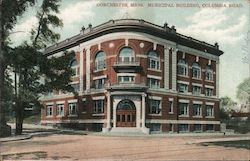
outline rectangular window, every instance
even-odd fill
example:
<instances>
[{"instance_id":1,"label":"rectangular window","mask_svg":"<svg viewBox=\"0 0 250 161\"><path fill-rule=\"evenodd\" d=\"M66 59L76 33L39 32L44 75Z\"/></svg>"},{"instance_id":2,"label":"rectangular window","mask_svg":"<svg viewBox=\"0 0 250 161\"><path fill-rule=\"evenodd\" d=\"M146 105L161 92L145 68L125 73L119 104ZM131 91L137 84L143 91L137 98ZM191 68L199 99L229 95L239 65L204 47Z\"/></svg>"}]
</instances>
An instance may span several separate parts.
<instances>
[{"instance_id":1,"label":"rectangular window","mask_svg":"<svg viewBox=\"0 0 250 161\"><path fill-rule=\"evenodd\" d=\"M206 116L211 117L215 116L214 115L214 107L211 105L206 105Z\"/></svg>"},{"instance_id":2,"label":"rectangular window","mask_svg":"<svg viewBox=\"0 0 250 161\"><path fill-rule=\"evenodd\" d=\"M47 111L46 112L46 116L52 116L53 114L53 105L47 105L46 107Z\"/></svg>"},{"instance_id":3,"label":"rectangular window","mask_svg":"<svg viewBox=\"0 0 250 161\"><path fill-rule=\"evenodd\" d=\"M93 113L98 114L105 112L104 111L104 100L94 100L94 108Z\"/></svg>"},{"instance_id":4,"label":"rectangular window","mask_svg":"<svg viewBox=\"0 0 250 161\"><path fill-rule=\"evenodd\" d=\"M188 85L186 84L179 83L178 82L177 87L178 92L183 93L187 93L188 89Z\"/></svg>"},{"instance_id":5,"label":"rectangular window","mask_svg":"<svg viewBox=\"0 0 250 161\"><path fill-rule=\"evenodd\" d=\"M178 128L179 126L179 132L188 132L189 131L189 127L188 124L179 124Z\"/></svg>"},{"instance_id":6,"label":"rectangular window","mask_svg":"<svg viewBox=\"0 0 250 161\"><path fill-rule=\"evenodd\" d=\"M200 69L198 68L193 68L192 71L193 74L192 75L193 78L198 78L199 80L200 76Z\"/></svg>"},{"instance_id":7,"label":"rectangular window","mask_svg":"<svg viewBox=\"0 0 250 161\"><path fill-rule=\"evenodd\" d=\"M205 74L205 80L207 80L212 81L213 79L213 72L209 70L210 71L206 71Z\"/></svg>"},{"instance_id":8,"label":"rectangular window","mask_svg":"<svg viewBox=\"0 0 250 161\"><path fill-rule=\"evenodd\" d=\"M99 60L95 62L95 64L96 70L102 70L106 68L106 60Z\"/></svg>"},{"instance_id":9,"label":"rectangular window","mask_svg":"<svg viewBox=\"0 0 250 161\"><path fill-rule=\"evenodd\" d=\"M174 112L173 109L173 101L169 101L169 113L173 113Z\"/></svg>"},{"instance_id":10,"label":"rectangular window","mask_svg":"<svg viewBox=\"0 0 250 161\"><path fill-rule=\"evenodd\" d=\"M151 69L155 69L159 70L160 68L160 64L159 60L154 59L150 59L150 63L149 66Z\"/></svg>"},{"instance_id":11,"label":"rectangular window","mask_svg":"<svg viewBox=\"0 0 250 161\"><path fill-rule=\"evenodd\" d=\"M201 87L199 86L192 86L192 88L193 94L200 95L201 93Z\"/></svg>"},{"instance_id":12,"label":"rectangular window","mask_svg":"<svg viewBox=\"0 0 250 161\"><path fill-rule=\"evenodd\" d=\"M95 80L95 89L103 89L105 86L105 80L107 79L103 78L101 79L99 79Z\"/></svg>"},{"instance_id":13,"label":"rectangular window","mask_svg":"<svg viewBox=\"0 0 250 161\"><path fill-rule=\"evenodd\" d=\"M188 103L179 103L179 115L184 116L188 116L189 114L189 112Z\"/></svg>"},{"instance_id":14,"label":"rectangular window","mask_svg":"<svg viewBox=\"0 0 250 161\"><path fill-rule=\"evenodd\" d=\"M80 90L80 86L78 82L77 84L71 84L71 87L73 87L75 92L78 92Z\"/></svg>"},{"instance_id":15,"label":"rectangular window","mask_svg":"<svg viewBox=\"0 0 250 161\"><path fill-rule=\"evenodd\" d=\"M159 114L161 111L161 106L160 108L161 101L160 100L156 100L150 99L149 102L149 113L152 114Z\"/></svg>"},{"instance_id":16,"label":"rectangular window","mask_svg":"<svg viewBox=\"0 0 250 161\"><path fill-rule=\"evenodd\" d=\"M77 115L77 103L69 103L69 115Z\"/></svg>"},{"instance_id":17,"label":"rectangular window","mask_svg":"<svg viewBox=\"0 0 250 161\"><path fill-rule=\"evenodd\" d=\"M152 78L148 78L149 86L149 88L153 88L156 89L160 88L160 80Z\"/></svg>"},{"instance_id":18,"label":"rectangular window","mask_svg":"<svg viewBox=\"0 0 250 161\"><path fill-rule=\"evenodd\" d=\"M178 65L177 68L177 73L178 75L187 76L187 67L184 65Z\"/></svg>"},{"instance_id":19,"label":"rectangular window","mask_svg":"<svg viewBox=\"0 0 250 161\"><path fill-rule=\"evenodd\" d=\"M209 88L205 88L205 96L212 96L213 94L213 89Z\"/></svg>"},{"instance_id":20,"label":"rectangular window","mask_svg":"<svg viewBox=\"0 0 250 161\"><path fill-rule=\"evenodd\" d=\"M64 116L64 104L57 104L57 115L60 116Z\"/></svg>"},{"instance_id":21,"label":"rectangular window","mask_svg":"<svg viewBox=\"0 0 250 161\"><path fill-rule=\"evenodd\" d=\"M207 124L206 126L206 130L209 131L214 131L214 125L212 124Z\"/></svg>"},{"instance_id":22,"label":"rectangular window","mask_svg":"<svg viewBox=\"0 0 250 161\"><path fill-rule=\"evenodd\" d=\"M82 100L82 112L86 112L86 108L87 104L86 105L86 100Z\"/></svg>"},{"instance_id":23,"label":"rectangular window","mask_svg":"<svg viewBox=\"0 0 250 161\"><path fill-rule=\"evenodd\" d=\"M161 124L157 123L153 123L148 125L150 129L150 131L156 131L154 132L158 131L161 131Z\"/></svg>"},{"instance_id":24,"label":"rectangular window","mask_svg":"<svg viewBox=\"0 0 250 161\"><path fill-rule=\"evenodd\" d=\"M194 124L194 131L198 132L202 131L202 125L200 124Z\"/></svg>"},{"instance_id":25,"label":"rectangular window","mask_svg":"<svg viewBox=\"0 0 250 161\"><path fill-rule=\"evenodd\" d=\"M173 132L173 124L169 124L169 132Z\"/></svg>"},{"instance_id":26,"label":"rectangular window","mask_svg":"<svg viewBox=\"0 0 250 161\"><path fill-rule=\"evenodd\" d=\"M196 116L202 116L202 109L201 104L193 104L193 115Z\"/></svg>"},{"instance_id":27,"label":"rectangular window","mask_svg":"<svg viewBox=\"0 0 250 161\"><path fill-rule=\"evenodd\" d=\"M134 83L135 81L135 77L133 76L119 76L118 79L119 83Z\"/></svg>"}]
</instances>

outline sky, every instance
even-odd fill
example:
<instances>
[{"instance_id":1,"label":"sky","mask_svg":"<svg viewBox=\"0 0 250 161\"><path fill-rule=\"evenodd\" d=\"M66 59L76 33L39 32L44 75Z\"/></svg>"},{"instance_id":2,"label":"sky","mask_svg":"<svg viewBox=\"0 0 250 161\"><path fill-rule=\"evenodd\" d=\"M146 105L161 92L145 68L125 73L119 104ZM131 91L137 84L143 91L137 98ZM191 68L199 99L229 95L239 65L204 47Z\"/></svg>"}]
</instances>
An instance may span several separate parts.
<instances>
[{"instance_id":1,"label":"sky","mask_svg":"<svg viewBox=\"0 0 250 161\"><path fill-rule=\"evenodd\" d=\"M145 20L161 26L166 22L170 26L174 25L177 30L177 32L212 44L218 41L220 49L225 52L220 58L220 80L219 84L220 92L220 97L228 96L232 98L233 100L238 101L236 97L237 87L243 80L250 76L249 58L250 54L249 48L250 44L250 31L249 27L250 13L250 0L230 0L226 1L220 0L208 0L204 1L192 0L188 1L176 0L136 0L132 1L120 0L98 0L62 0L61 3L60 12L58 15L63 21L64 25L61 29L54 29L61 34L61 40L63 40L73 36L79 33L82 26L87 27L90 23L94 26L104 23L112 19L133 18ZM15 27L11 36L14 47L24 41L29 39L29 31L37 25L36 12L42 0L36 0L39 2L33 7L28 9L27 12L18 19L18 23ZM127 4L127 7L105 7L106 3L118 3ZM242 49L248 44L247 50ZM244 57L248 57L248 60L243 61ZM137 3L137 8L132 5Z\"/></svg>"}]
</instances>

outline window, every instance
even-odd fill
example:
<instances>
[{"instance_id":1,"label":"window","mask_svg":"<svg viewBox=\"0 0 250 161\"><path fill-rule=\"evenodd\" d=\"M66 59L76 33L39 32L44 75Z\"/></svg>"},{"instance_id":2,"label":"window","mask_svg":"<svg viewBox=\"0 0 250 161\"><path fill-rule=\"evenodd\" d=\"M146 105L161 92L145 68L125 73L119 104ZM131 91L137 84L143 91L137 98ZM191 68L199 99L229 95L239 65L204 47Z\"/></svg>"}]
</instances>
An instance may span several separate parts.
<instances>
[{"instance_id":1,"label":"window","mask_svg":"<svg viewBox=\"0 0 250 161\"><path fill-rule=\"evenodd\" d=\"M75 59L71 61L70 66L73 72L73 76L78 76L79 75L79 71L78 68L79 70L79 65L76 59Z\"/></svg>"},{"instance_id":2,"label":"window","mask_svg":"<svg viewBox=\"0 0 250 161\"><path fill-rule=\"evenodd\" d=\"M87 107L86 100L84 98L82 101L82 113L85 113L86 111L86 105Z\"/></svg>"},{"instance_id":3,"label":"window","mask_svg":"<svg viewBox=\"0 0 250 161\"><path fill-rule=\"evenodd\" d=\"M169 132L173 132L174 131L173 128L174 128L173 124L169 124Z\"/></svg>"},{"instance_id":4,"label":"window","mask_svg":"<svg viewBox=\"0 0 250 161\"><path fill-rule=\"evenodd\" d=\"M152 78L148 78L149 88L153 88L156 89L160 88L160 80Z\"/></svg>"},{"instance_id":5,"label":"window","mask_svg":"<svg viewBox=\"0 0 250 161\"><path fill-rule=\"evenodd\" d=\"M52 116L53 114L53 105L47 105L46 108L47 109L46 112L46 116Z\"/></svg>"},{"instance_id":6,"label":"window","mask_svg":"<svg viewBox=\"0 0 250 161\"><path fill-rule=\"evenodd\" d=\"M77 84L71 84L71 87L73 87L75 92L78 92L80 90L80 86L78 82Z\"/></svg>"},{"instance_id":7,"label":"window","mask_svg":"<svg viewBox=\"0 0 250 161\"><path fill-rule=\"evenodd\" d=\"M173 109L173 101L169 101L169 113L173 113L174 112Z\"/></svg>"},{"instance_id":8,"label":"window","mask_svg":"<svg viewBox=\"0 0 250 161\"><path fill-rule=\"evenodd\" d=\"M102 70L106 68L106 53L102 51L101 51L96 54L95 63L95 69L98 70Z\"/></svg>"},{"instance_id":9,"label":"window","mask_svg":"<svg viewBox=\"0 0 250 161\"><path fill-rule=\"evenodd\" d=\"M104 100L94 100L94 106L93 113L97 114L105 112L104 111Z\"/></svg>"},{"instance_id":10,"label":"window","mask_svg":"<svg viewBox=\"0 0 250 161\"><path fill-rule=\"evenodd\" d=\"M202 109L201 104L193 104L193 115L196 116L202 116Z\"/></svg>"},{"instance_id":11,"label":"window","mask_svg":"<svg viewBox=\"0 0 250 161\"><path fill-rule=\"evenodd\" d=\"M187 84L179 83L178 82L177 87L178 92L182 93L186 93L188 90L188 85Z\"/></svg>"},{"instance_id":12,"label":"window","mask_svg":"<svg viewBox=\"0 0 250 161\"><path fill-rule=\"evenodd\" d=\"M193 94L200 95L201 93L201 87L199 86L192 86L192 88Z\"/></svg>"},{"instance_id":13,"label":"window","mask_svg":"<svg viewBox=\"0 0 250 161\"><path fill-rule=\"evenodd\" d=\"M197 64L199 63L193 63L192 68L192 77L195 78L200 79L201 77L201 69L199 65Z\"/></svg>"},{"instance_id":14,"label":"window","mask_svg":"<svg viewBox=\"0 0 250 161\"><path fill-rule=\"evenodd\" d=\"M150 51L148 56L149 58L149 68L159 70L160 68L160 58L158 53L154 51Z\"/></svg>"},{"instance_id":15,"label":"window","mask_svg":"<svg viewBox=\"0 0 250 161\"><path fill-rule=\"evenodd\" d=\"M206 105L206 116L211 117L215 116L214 115L214 107L211 105Z\"/></svg>"},{"instance_id":16,"label":"window","mask_svg":"<svg viewBox=\"0 0 250 161\"><path fill-rule=\"evenodd\" d=\"M103 78L101 79L96 79L95 82L95 89L103 89L105 85L105 80L107 79Z\"/></svg>"},{"instance_id":17,"label":"window","mask_svg":"<svg viewBox=\"0 0 250 161\"><path fill-rule=\"evenodd\" d=\"M133 76L118 76L118 82L121 83L134 83L135 81L135 77Z\"/></svg>"},{"instance_id":18,"label":"window","mask_svg":"<svg viewBox=\"0 0 250 161\"><path fill-rule=\"evenodd\" d=\"M205 71L205 80L207 80L212 81L213 79L213 69L212 71L211 66L206 66Z\"/></svg>"},{"instance_id":19,"label":"window","mask_svg":"<svg viewBox=\"0 0 250 161\"><path fill-rule=\"evenodd\" d=\"M64 104L57 104L57 115L60 116L64 116Z\"/></svg>"},{"instance_id":20,"label":"window","mask_svg":"<svg viewBox=\"0 0 250 161\"><path fill-rule=\"evenodd\" d=\"M179 124L179 132L188 132L189 131L189 127L188 124Z\"/></svg>"},{"instance_id":21,"label":"window","mask_svg":"<svg viewBox=\"0 0 250 161\"><path fill-rule=\"evenodd\" d=\"M213 94L213 89L209 88L205 88L205 96L212 96Z\"/></svg>"},{"instance_id":22,"label":"window","mask_svg":"<svg viewBox=\"0 0 250 161\"><path fill-rule=\"evenodd\" d=\"M188 74L188 66L186 62L184 62L186 61L182 59L178 61L177 70L177 74L180 75L187 76Z\"/></svg>"},{"instance_id":23,"label":"window","mask_svg":"<svg viewBox=\"0 0 250 161\"><path fill-rule=\"evenodd\" d=\"M77 115L77 103L69 103L69 115Z\"/></svg>"},{"instance_id":24,"label":"window","mask_svg":"<svg viewBox=\"0 0 250 161\"><path fill-rule=\"evenodd\" d=\"M188 103L179 103L179 115L184 116L188 116L189 114Z\"/></svg>"},{"instance_id":25,"label":"window","mask_svg":"<svg viewBox=\"0 0 250 161\"><path fill-rule=\"evenodd\" d=\"M200 124L194 124L194 131L198 132L202 131L202 125Z\"/></svg>"},{"instance_id":26,"label":"window","mask_svg":"<svg viewBox=\"0 0 250 161\"><path fill-rule=\"evenodd\" d=\"M160 114L161 110L160 103L161 105L161 101L159 100L157 100L149 99L149 113L152 114Z\"/></svg>"},{"instance_id":27,"label":"window","mask_svg":"<svg viewBox=\"0 0 250 161\"><path fill-rule=\"evenodd\" d=\"M207 124L206 126L206 130L209 131L214 131L214 125L212 124Z\"/></svg>"},{"instance_id":28,"label":"window","mask_svg":"<svg viewBox=\"0 0 250 161\"><path fill-rule=\"evenodd\" d=\"M157 123L151 123L153 124L149 124L148 126L150 130L151 131L155 131L153 132L159 131L157 132L161 131L161 124Z\"/></svg>"},{"instance_id":29,"label":"window","mask_svg":"<svg viewBox=\"0 0 250 161\"><path fill-rule=\"evenodd\" d=\"M119 55L119 62L126 63L134 62L135 60L135 54L133 49L128 47L125 47L121 49Z\"/></svg>"}]
</instances>

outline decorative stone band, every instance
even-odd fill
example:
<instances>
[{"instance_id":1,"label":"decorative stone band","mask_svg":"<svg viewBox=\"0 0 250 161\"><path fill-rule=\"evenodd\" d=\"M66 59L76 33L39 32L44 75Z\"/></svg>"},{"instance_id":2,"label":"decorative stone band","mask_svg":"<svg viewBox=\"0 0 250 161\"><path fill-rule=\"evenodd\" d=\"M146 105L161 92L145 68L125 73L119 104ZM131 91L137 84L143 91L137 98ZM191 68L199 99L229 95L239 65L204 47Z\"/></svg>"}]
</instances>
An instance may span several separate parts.
<instances>
[{"instance_id":1,"label":"decorative stone band","mask_svg":"<svg viewBox=\"0 0 250 161\"><path fill-rule=\"evenodd\" d=\"M75 120L71 120L67 119L69 120L41 120L41 123L44 124L44 123L48 124L63 123L106 123L107 120L105 119L93 119L79 120L81 119Z\"/></svg>"},{"instance_id":2,"label":"decorative stone band","mask_svg":"<svg viewBox=\"0 0 250 161\"><path fill-rule=\"evenodd\" d=\"M148 119L147 118L146 123L156 123L167 124L171 123L169 124L220 124L220 121L210 121L194 120L168 120L152 119Z\"/></svg>"}]
</instances>

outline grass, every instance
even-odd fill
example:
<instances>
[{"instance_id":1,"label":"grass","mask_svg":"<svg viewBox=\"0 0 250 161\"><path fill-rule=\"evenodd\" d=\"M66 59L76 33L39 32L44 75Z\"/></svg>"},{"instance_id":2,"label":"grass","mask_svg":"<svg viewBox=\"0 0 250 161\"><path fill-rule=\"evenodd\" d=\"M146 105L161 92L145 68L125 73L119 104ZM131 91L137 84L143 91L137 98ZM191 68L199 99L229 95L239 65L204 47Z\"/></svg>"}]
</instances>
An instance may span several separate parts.
<instances>
[{"instance_id":1,"label":"grass","mask_svg":"<svg viewBox=\"0 0 250 161\"><path fill-rule=\"evenodd\" d=\"M203 143L204 146L213 145L228 147L242 148L250 150L250 140L239 140L235 141L223 141L213 142Z\"/></svg>"}]
</instances>

